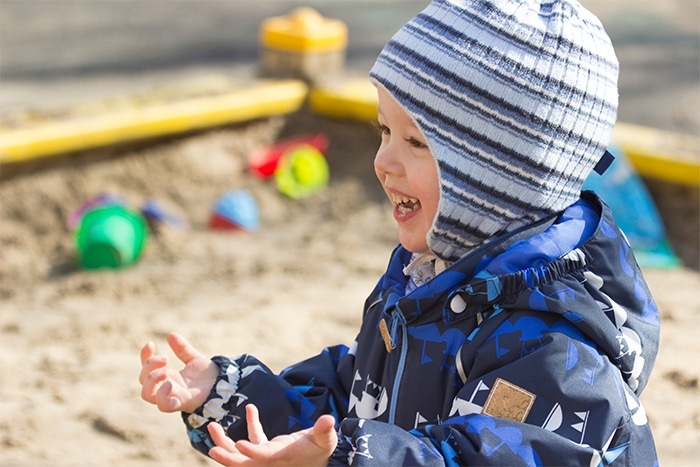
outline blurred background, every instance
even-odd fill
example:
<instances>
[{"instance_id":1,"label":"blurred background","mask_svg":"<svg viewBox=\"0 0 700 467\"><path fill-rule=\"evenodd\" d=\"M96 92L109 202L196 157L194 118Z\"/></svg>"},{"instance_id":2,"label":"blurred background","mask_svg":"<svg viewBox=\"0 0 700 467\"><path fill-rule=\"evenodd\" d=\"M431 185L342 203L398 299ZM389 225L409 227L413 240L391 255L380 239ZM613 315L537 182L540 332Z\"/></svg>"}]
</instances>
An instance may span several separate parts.
<instances>
[{"instance_id":1,"label":"blurred background","mask_svg":"<svg viewBox=\"0 0 700 467\"><path fill-rule=\"evenodd\" d=\"M259 120L111 151L95 151L64 166L46 167L13 176L0 170L0 371L0 466L83 465L174 466L215 465L189 448L179 414L163 415L139 399L138 348L150 339L166 354L165 337L173 329L184 334L206 355L252 353L276 370L316 353L326 345L351 341L357 329L363 300L385 268L387 256L396 243L395 227L371 167L378 136L366 123L332 120L300 111L288 116ZM0 0L0 129L69 117L74 112L109 112L140 99L214 92L254 79L258 72L260 23L268 17L287 14L298 6L310 6L326 17L340 19L348 25L347 73L365 77L380 48L405 21L421 10L428 1L332 0ZM697 466L696 446L700 445L700 370L694 360L700 349L700 299L699 187L645 179L683 266L643 270L661 313L661 346L653 377L642 398L656 438L661 465ZM696 0L583 0L584 4L600 17L614 43L621 64L619 121L685 135L700 136L700 2ZM190 229L166 229L152 237L143 258L134 267L111 271L85 271L76 266L73 239L65 219L80 203L106 190L139 202L153 197L190 222ZM271 184L248 175L246 161L252 150L309 130L325 132L331 142L327 154L332 177L324 195L295 201L281 196ZM261 229L250 235L220 234L207 228L211 205L221 194L236 187L251 190L260 205ZM622 205L634 216L641 216L634 206Z\"/></svg>"},{"instance_id":2,"label":"blurred background","mask_svg":"<svg viewBox=\"0 0 700 467\"><path fill-rule=\"evenodd\" d=\"M425 5L426 1L348 1L152 0L130 1L114 0L1 0L0 8L0 111L5 112L22 107L43 109L147 89L167 82L204 74L220 73L241 76L254 74L258 53L258 34L260 23L266 17L286 14L296 6L311 6L327 17L342 19L349 28L348 68L359 75L367 72L378 52L393 32ZM589 0L582 3L599 16L612 39L621 63L619 120L696 135L700 132L700 4L697 0Z\"/></svg>"}]
</instances>

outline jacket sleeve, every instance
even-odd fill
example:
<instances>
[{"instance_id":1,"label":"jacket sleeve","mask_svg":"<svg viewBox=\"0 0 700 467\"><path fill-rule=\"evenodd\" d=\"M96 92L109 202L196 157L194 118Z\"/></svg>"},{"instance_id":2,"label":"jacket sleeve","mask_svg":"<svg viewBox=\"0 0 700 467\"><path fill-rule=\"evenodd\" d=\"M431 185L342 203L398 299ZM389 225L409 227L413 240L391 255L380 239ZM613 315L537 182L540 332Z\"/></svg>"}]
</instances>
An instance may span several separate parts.
<instances>
[{"instance_id":1,"label":"jacket sleeve","mask_svg":"<svg viewBox=\"0 0 700 467\"><path fill-rule=\"evenodd\" d=\"M409 432L379 421L347 419L340 424L339 444L331 459L331 464L344 465L611 465L655 465L656 455L644 412L635 395L623 381L617 368L584 336L564 320L553 320L548 324L536 318L526 324L516 318L502 322L477 348L466 349L461 354L474 356L465 366L472 372L454 399L447 418L439 423L419 425ZM516 333L511 332L519 323L528 325Z\"/></svg>"},{"instance_id":2,"label":"jacket sleeve","mask_svg":"<svg viewBox=\"0 0 700 467\"><path fill-rule=\"evenodd\" d=\"M342 373L354 357L349 354L346 346L340 345L327 348L320 354L284 370L278 376L254 357L247 355L231 358L219 356L212 359L219 367L219 375L205 403L191 414L187 413L182 414L192 446L206 456L214 444L208 433L207 426L212 421L220 423L232 440L247 439L247 430L245 416L245 406L251 402L259 408L261 422L269 438L282 434L293 432L310 427L322 414L330 414L340 421L347 413L347 392Z\"/></svg>"}]
</instances>

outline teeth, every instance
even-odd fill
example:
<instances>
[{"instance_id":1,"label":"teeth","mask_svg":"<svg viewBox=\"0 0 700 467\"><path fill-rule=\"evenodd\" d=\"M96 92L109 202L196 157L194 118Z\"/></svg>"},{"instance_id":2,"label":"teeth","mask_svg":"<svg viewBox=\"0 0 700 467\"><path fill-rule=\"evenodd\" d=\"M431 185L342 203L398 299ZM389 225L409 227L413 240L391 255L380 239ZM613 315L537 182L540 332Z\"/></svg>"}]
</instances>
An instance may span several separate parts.
<instances>
[{"instance_id":1,"label":"teeth","mask_svg":"<svg viewBox=\"0 0 700 467\"><path fill-rule=\"evenodd\" d=\"M392 200L394 204L414 204L418 203L418 199L410 197L397 195L396 194L392 194Z\"/></svg>"},{"instance_id":2,"label":"teeth","mask_svg":"<svg viewBox=\"0 0 700 467\"><path fill-rule=\"evenodd\" d=\"M399 208L403 213L415 210L419 205L419 199L415 198L393 194L392 195L392 200L395 205L398 205Z\"/></svg>"}]
</instances>

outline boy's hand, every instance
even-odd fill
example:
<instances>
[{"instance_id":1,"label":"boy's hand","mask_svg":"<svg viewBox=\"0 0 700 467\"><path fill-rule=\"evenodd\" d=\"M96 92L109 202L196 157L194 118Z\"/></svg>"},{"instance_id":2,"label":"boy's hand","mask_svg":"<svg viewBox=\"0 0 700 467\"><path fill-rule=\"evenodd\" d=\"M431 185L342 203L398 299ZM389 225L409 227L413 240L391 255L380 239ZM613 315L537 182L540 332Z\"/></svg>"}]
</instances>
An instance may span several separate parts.
<instances>
[{"instance_id":1,"label":"boy's hand","mask_svg":"<svg viewBox=\"0 0 700 467\"><path fill-rule=\"evenodd\" d=\"M141 396L144 400L156 405L162 412L170 412L181 411L190 413L203 404L215 383L218 372L218 366L200 353L184 338L178 334L172 332L167 338L168 343L175 354L185 365L181 372L167 367L167 357L162 355L155 355L155 345L149 341L141 350L140 355L142 367L138 381L142 384Z\"/></svg>"},{"instance_id":2,"label":"boy's hand","mask_svg":"<svg viewBox=\"0 0 700 467\"><path fill-rule=\"evenodd\" d=\"M222 427L218 424L212 422L208 426L209 432L212 438L217 445L209 451L209 455L216 461L225 466L252 466L256 465L275 466L326 466L331 455L335 449L338 441L336 432L334 427L335 421L331 415L325 415L319 418L313 427L287 435L280 435L268 441L259 420L257 407L249 403L246 407L246 413L249 441L241 441L235 442L227 437Z\"/></svg>"}]
</instances>

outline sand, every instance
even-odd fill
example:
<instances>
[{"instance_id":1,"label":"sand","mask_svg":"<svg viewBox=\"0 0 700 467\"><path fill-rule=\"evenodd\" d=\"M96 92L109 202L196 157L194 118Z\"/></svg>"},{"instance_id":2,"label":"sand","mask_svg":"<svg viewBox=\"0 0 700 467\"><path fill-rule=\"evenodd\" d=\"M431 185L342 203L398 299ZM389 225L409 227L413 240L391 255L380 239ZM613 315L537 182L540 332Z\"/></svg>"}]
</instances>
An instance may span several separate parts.
<instances>
[{"instance_id":1,"label":"sand","mask_svg":"<svg viewBox=\"0 0 700 467\"><path fill-rule=\"evenodd\" d=\"M174 330L184 335L206 355L252 353L277 370L317 353L326 345L351 342L358 328L362 303L380 275L396 242L394 224L370 166L378 138L369 125L332 121L301 113L150 144L94 153L27 174L5 175L0 186L0 339L1 343L0 465L106 465L139 466L215 465L190 448L179 414L163 414L140 399L138 349L152 339L159 350L174 358L165 343L165 335ZM656 186L654 192L660 201L677 209L665 209L665 221L675 227L669 230L690 266L671 270L644 270L662 314L662 343L653 378L642 398L657 440L661 465L694 465L700 440L699 340L695 337L700 328L699 274L697 264L697 191ZM138 264L121 270L89 271L78 269L66 218L80 203L103 192L121 195L134 207L154 198L188 223L188 229L165 226L152 238ZM322 131L331 139L328 154L332 177L329 187L312 197L295 201L280 194L270 180L259 180L246 171L246 157L253 148L308 131ZM258 201L262 226L256 232L214 232L207 227L212 205L222 193L236 189L248 189Z\"/></svg>"}]
</instances>

